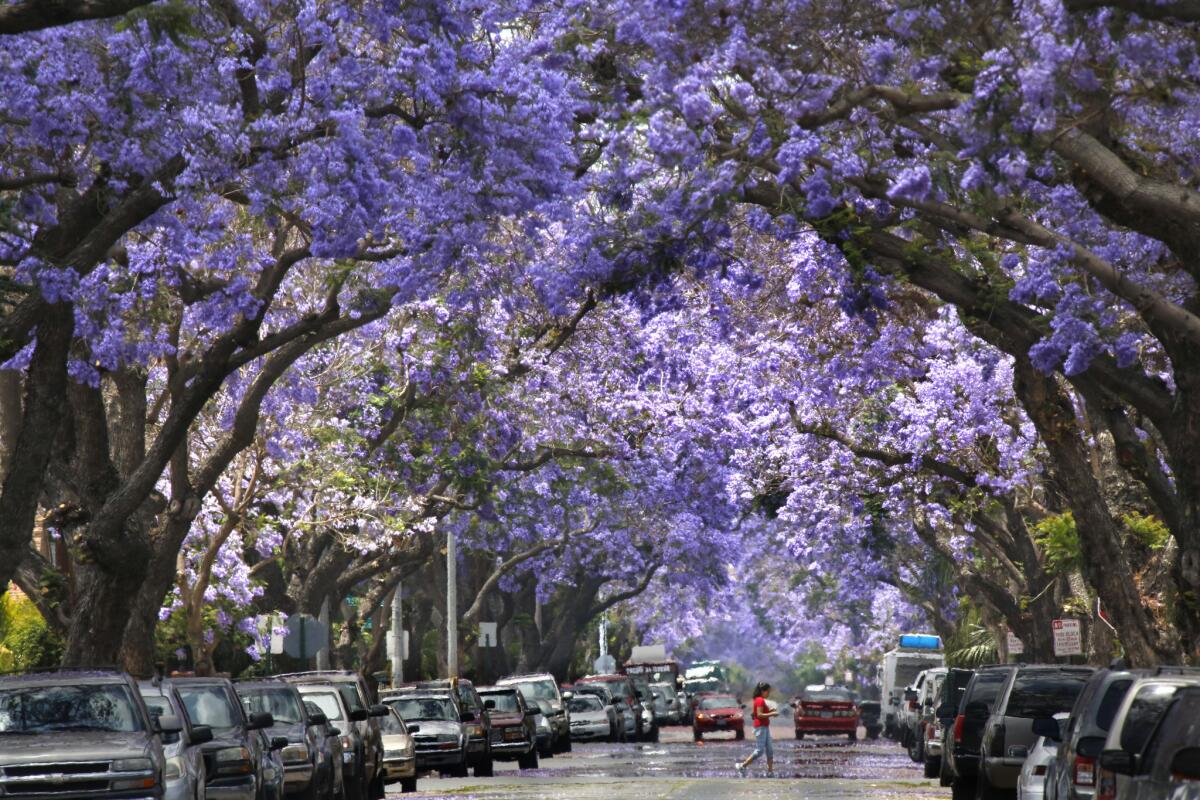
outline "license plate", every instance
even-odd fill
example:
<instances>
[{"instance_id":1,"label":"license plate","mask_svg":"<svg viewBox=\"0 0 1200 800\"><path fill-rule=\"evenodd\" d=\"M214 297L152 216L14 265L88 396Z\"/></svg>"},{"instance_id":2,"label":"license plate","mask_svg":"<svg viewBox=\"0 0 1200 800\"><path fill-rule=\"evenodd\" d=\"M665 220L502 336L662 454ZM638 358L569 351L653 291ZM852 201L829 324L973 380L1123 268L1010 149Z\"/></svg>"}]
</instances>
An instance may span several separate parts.
<instances>
[{"instance_id":1,"label":"license plate","mask_svg":"<svg viewBox=\"0 0 1200 800\"><path fill-rule=\"evenodd\" d=\"M717 722L717 727L719 728L723 728L727 727L727 722L723 720Z\"/></svg>"},{"instance_id":2,"label":"license plate","mask_svg":"<svg viewBox=\"0 0 1200 800\"><path fill-rule=\"evenodd\" d=\"M522 732L519 730L507 730L505 733L505 739L510 740L519 740L523 738Z\"/></svg>"},{"instance_id":3,"label":"license plate","mask_svg":"<svg viewBox=\"0 0 1200 800\"><path fill-rule=\"evenodd\" d=\"M829 711L822 711L824 712L820 712L820 717L823 718L832 718L833 714Z\"/></svg>"}]
</instances>

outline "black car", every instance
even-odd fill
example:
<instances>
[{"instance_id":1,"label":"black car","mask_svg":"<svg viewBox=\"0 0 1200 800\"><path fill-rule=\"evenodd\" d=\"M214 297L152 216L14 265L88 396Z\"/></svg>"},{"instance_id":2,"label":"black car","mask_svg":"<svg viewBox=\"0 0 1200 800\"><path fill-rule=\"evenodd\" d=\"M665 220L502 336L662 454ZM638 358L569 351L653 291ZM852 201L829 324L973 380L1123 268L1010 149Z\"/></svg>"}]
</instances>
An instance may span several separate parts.
<instances>
[{"instance_id":1,"label":"black car","mask_svg":"<svg viewBox=\"0 0 1200 800\"><path fill-rule=\"evenodd\" d=\"M101 800L163 798L164 755L160 735L181 733L182 723L178 718L162 716L152 720L134 680L119 671L58 671L0 677L0 795L85 798Z\"/></svg>"},{"instance_id":2,"label":"black car","mask_svg":"<svg viewBox=\"0 0 1200 800\"><path fill-rule=\"evenodd\" d=\"M1011 674L1017 668L1012 665L995 665L978 668L971 678L963 694L947 745L943 750L943 767L952 789L953 800L970 800L974 798L980 758L980 745L984 728L991 713L992 706Z\"/></svg>"},{"instance_id":3,"label":"black car","mask_svg":"<svg viewBox=\"0 0 1200 800\"><path fill-rule=\"evenodd\" d=\"M880 735L883 729L883 724L881 720L881 702L872 700L859 701L860 719L860 724L866 729L866 735L868 739L877 739Z\"/></svg>"},{"instance_id":4,"label":"black car","mask_svg":"<svg viewBox=\"0 0 1200 800\"><path fill-rule=\"evenodd\" d=\"M942 786L949 786L951 782L946 765L947 760L944 755L953 745L954 725L961 702L970 681L974 674L974 669L950 668L942 682L933 710L933 725L937 728L933 738L939 745L935 748L931 743L926 746L924 777L939 777Z\"/></svg>"},{"instance_id":5,"label":"black car","mask_svg":"<svg viewBox=\"0 0 1200 800\"><path fill-rule=\"evenodd\" d=\"M284 788L287 797L303 800L328 800L341 788L335 784L334 764L322 754L324 733L321 727L326 720L322 713L314 720L310 715L301 696L295 687L280 679L235 681L235 688L247 714L270 713L275 723L267 730L269 735L286 737L288 743L280 752L285 773Z\"/></svg>"},{"instance_id":6,"label":"black car","mask_svg":"<svg viewBox=\"0 0 1200 800\"><path fill-rule=\"evenodd\" d=\"M211 728L213 740L204 746L206 777L205 795L208 800L264 800L269 795L270 777L267 773L270 767L270 749L281 749L288 743L285 737L265 741L258 731L271 728L275 721L269 713L258 713L247 716L231 682L224 678L173 678L170 682L177 690L191 722Z\"/></svg>"},{"instance_id":7,"label":"black car","mask_svg":"<svg viewBox=\"0 0 1200 800\"><path fill-rule=\"evenodd\" d=\"M386 707L375 703L364 679L356 672L327 670L286 674L278 676L289 683L299 686L331 686L339 693L350 716L348 730L343 730L344 744L348 738L350 746L345 748L351 755L343 764L343 783L348 800L382 800L385 794L384 780L382 730L378 720L390 713Z\"/></svg>"}]
</instances>

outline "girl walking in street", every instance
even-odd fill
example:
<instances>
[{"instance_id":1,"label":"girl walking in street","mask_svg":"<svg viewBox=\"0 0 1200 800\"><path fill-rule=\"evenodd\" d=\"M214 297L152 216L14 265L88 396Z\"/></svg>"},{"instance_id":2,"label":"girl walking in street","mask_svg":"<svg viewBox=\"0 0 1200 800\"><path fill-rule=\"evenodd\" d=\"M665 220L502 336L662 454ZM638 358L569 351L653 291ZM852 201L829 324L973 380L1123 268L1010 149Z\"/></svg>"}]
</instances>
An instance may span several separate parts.
<instances>
[{"instance_id":1,"label":"girl walking in street","mask_svg":"<svg viewBox=\"0 0 1200 800\"><path fill-rule=\"evenodd\" d=\"M739 775L745 775L745 771L748 766L761 756L765 755L767 762L767 775L773 775L773 748L770 730L770 723L772 718L778 715L778 711L773 709L768 705L767 698L770 692L770 685L765 682L759 682L754 691L754 697L752 707L752 715L756 746L751 755L744 760L736 763L735 767Z\"/></svg>"}]
</instances>

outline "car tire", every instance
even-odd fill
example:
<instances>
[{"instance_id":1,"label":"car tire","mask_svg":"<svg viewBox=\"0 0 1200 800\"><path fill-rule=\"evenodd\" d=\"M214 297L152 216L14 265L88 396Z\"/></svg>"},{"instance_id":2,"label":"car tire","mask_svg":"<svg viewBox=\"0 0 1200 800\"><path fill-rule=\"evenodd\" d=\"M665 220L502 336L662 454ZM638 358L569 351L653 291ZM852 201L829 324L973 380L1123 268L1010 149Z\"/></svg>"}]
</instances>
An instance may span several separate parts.
<instances>
[{"instance_id":1,"label":"car tire","mask_svg":"<svg viewBox=\"0 0 1200 800\"><path fill-rule=\"evenodd\" d=\"M847 737L849 742L856 742L858 739L857 729L848 733Z\"/></svg>"},{"instance_id":2,"label":"car tire","mask_svg":"<svg viewBox=\"0 0 1200 800\"><path fill-rule=\"evenodd\" d=\"M565 742L562 748L562 752L568 753L572 752L573 743L569 736L565 737Z\"/></svg>"},{"instance_id":3,"label":"car tire","mask_svg":"<svg viewBox=\"0 0 1200 800\"><path fill-rule=\"evenodd\" d=\"M741 730L736 731L735 736L736 740L745 740L745 733L744 729L739 729Z\"/></svg>"},{"instance_id":4,"label":"car tire","mask_svg":"<svg viewBox=\"0 0 1200 800\"><path fill-rule=\"evenodd\" d=\"M694 728L693 731L693 737L695 742L699 742L703 741L703 734L698 730Z\"/></svg>"},{"instance_id":5,"label":"car tire","mask_svg":"<svg viewBox=\"0 0 1200 800\"><path fill-rule=\"evenodd\" d=\"M469 766L467 758L464 756L462 762L453 769L451 773L453 777L462 778L469 777Z\"/></svg>"},{"instance_id":6,"label":"car tire","mask_svg":"<svg viewBox=\"0 0 1200 800\"><path fill-rule=\"evenodd\" d=\"M934 760L926 760L924 763L924 769L923 773L925 778L931 779L940 776L940 759Z\"/></svg>"},{"instance_id":7,"label":"car tire","mask_svg":"<svg viewBox=\"0 0 1200 800\"><path fill-rule=\"evenodd\" d=\"M536 747L531 749L528 753L521 755L518 759L518 767L523 770L530 769L537 769L539 762Z\"/></svg>"},{"instance_id":8,"label":"car tire","mask_svg":"<svg viewBox=\"0 0 1200 800\"><path fill-rule=\"evenodd\" d=\"M410 778L402 778L400 782L401 786L401 793L411 793L417 791L417 779L415 776Z\"/></svg>"},{"instance_id":9,"label":"car tire","mask_svg":"<svg viewBox=\"0 0 1200 800\"><path fill-rule=\"evenodd\" d=\"M474 777L494 777L494 763L492 757L489 755L474 766Z\"/></svg>"},{"instance_id":10,"label":"car tire","mask_svg":"<svg viewBox=\"0 0 1200 800\"><path fill-rule=\"evenodd\" d=\"M976 800L1001 800L1007 796L1005 792L993 786L987 778L986 770L981 769L976 782ZM1015 796L1015 792L1009 794Z\"/></svg>"},{"instance_id":11,"label":"car tire","mask_svg":"<svg viewBox=\"0 0 1200 800\"><path fill-rule=\"evenodd\" d=\"M951 790L952 800L974 800L976 791L975 782L968 779L957 777L951 782Z\"/></svg>"},{"instance_id":12,"label":"car tire","mask_svg":"<svg viewBox=\"0 0 1200 800\"><path fill-rule=\"evenodd\" d=\"M362 784L358 779L353 779L347 780L343 776L343 795L346 800L365 800L365 796Z\"/></svg>"},{"instance_id":13,"label":"car tire","mask_svg":"<svg viewBox=\"0 0 1200 800\"><path fill-rule=\"evenodd\" d=\"M660 739L660 730L658 726L656 726L651 729L650 733L647 738L647 741L654 743L658 743Z\"/></svg>"},{"instance_id":14,"label":"car tire","mask_svg":"<svg viewBox=\"0 0 1200 800\"><path fill-rule=\"evenodd\" d=\"M371 783L369 789L369 793L372 800L384 800L386 794L386 790L384 778L380 773Z\"/></svg>"},{"instance_id":15,"label":"car tire","mask_svg":"<svg viewBox=\"0 0 1200 800\"><path fill-rule=\"evenodd\" d=\"M949 770L947 758L943 758L939 759L939 782L942 787L949 787L953 781L953 776Z\"/></svg>"},{"instance_id":16,"label":"car tire","mask_svg":"<svg viewBox=\"0 0 1200 800\"><path fill-rule=\"evenodd\" d=\"M805 736L804 732L803 732L798 729L795 732L795 740L803 740Z\"/></svg>"}]
</instances>

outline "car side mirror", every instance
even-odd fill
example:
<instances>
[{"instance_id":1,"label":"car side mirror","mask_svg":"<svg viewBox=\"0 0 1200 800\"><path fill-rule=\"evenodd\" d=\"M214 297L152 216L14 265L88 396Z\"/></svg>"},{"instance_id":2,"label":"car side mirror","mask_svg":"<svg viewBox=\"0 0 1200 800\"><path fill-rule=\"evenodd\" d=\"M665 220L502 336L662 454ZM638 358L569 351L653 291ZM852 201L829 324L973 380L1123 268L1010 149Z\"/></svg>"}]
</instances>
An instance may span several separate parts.
<instances>
[{"instance_id":1,"label":"car side mirror","mask_svg":"<svg viewBox=\"0 0 1200 800\"><path fill-rule=\"evenodd\" d=\"M461 715L461 722L474 722L476 719L476 715L472 711L466 710Z\"/></svg>"},{"instance_id":2,"label":"car side mirror","mask_svg":"<svg viewBox=\"0 0 1200 800\"><path fill-rule=\"evenodd\" d=\"M418 723L407 723L405 727L407 732L411 734L419 732L421 728Z\"/></svg>"},{"instance_id":3,"label":"car side mirror","mask_svg":"<svg viewBox=\"0 0 1200 800\"><path fill-rule=\"evenodd\" d=\"M336 727L331 727L329 730L329 735L336 737L341 736L342 731Z\"/></svg>"},{"instance_id":4,"label":"car side mirror","mask_svg":"<svg viewBox=\"0 0 1200 800\"><path fill-rule=\"evenodd\" d=\"M914 701L918 699L918 694L917 690L909 689L905 691L903 696L905 701Z\"/></svg>"},{"instance_id":5,"label":"car side mirror","mask_svg":"<svg viewBox=\"0 0 1200 800\"><path fill-rule=\"evenodd\" d=\"M1177 751L1170 764L1171 772L1176 781L1200 781L1200 747L1185 747Z\"/></svg>"},{"instance_id":6,"label":"car side mirror","mask_svg":"<svg viewBox=\"0 0 1200 800\"><path fill-rule=\"evenodd\" d=\"M211 727L207 726L196 726L192 728L190 742L193 745L201 745L212 741L214 737Z\"/></svg>"},{"instance_id":7,"label":"car side mirror","mask_svg":"<svg viewBox=\"0 0 1200 800\"><path fill-rule=\"evenodd\" d=\"M1061 734L1058 721L1050 717L1040 717L1034 719L1032 725L1032 731L1034 735L1043 737L1048 740L1053 741L1060 741Z\"/></svg>"},{"instance_id":8,"label":"car side mirror","mask_svg":"<svg viewBox=\"0 0 1200 800\"><path fill-rule=\"evenodd\" d=\"M366 721L370 717L368 710L364 708L359 708L349 712L349 720L356 722Z\"/></svg>"},{"instance_id":9,"label":"car side mirror","mask_svg":"<svg viewBox=\"0 0 1200 800\"><path fill-rule=\"evenodd\" d=\"M154 719L157 731L162 734L169 734L180 733L183 729L182 721L178 716L172 715L163 715Z\"/></svg>"},{"instance_id":10,"label":"car side mirror","mask_svg":"<svg viewBox=\"0 0 1200 800\"><path fill-rule=\"evenodd\" d=\"M1007 755L1008 758L1019 759L1026 759L1029 754L1029 748L1025 745L1013 745L1008 748Z\"/></svg>"},{"instance_id":11,"label":"car side mirror","mask_svg":"<svg viewBox=\"0 0 1200 800\"><path fill-rule=\"evenodd\" d=\"M541 713L539 709L535 708L527 708L525 712L525 716L530 717L535 717Z\"/></svg>"},{"instance_id":12,"label":"car side mirror","mask_svg":"<svg viewBox=\"0 0 1200 800\"><path fill-rule=\"evenodd\" d=\"M309 714L309 726L322 726L328 724L328 719L326 715L322 713L316 713L312 714Z\"/></svg>"},{"instance_id":13,"label":"car side mirror","mask_svg":"<svg viewBox=\"0 0 1200 800\"><path fill-rule=\"evenodd\" d=\"M1136 755L1120 749L1103 750L1100 756L1100 765L1111 772L1124 775L1133 775L1136 771Z\"/></svg>"},{"instance_id":14,"label":"car side mirror","mask_svg":"<svg viewBox=\"0 0 1200 800\"><path fill-rule=\"evenodd\" d=\"M250 714L247 728L250 730L260 730L272 727L274 723L273 715L268 712L258 712Z\"/></svg>"},{"instance_id":15,"label":"car side mirror","mask_svg":"<svg viewBox=\"0 0 1200 800\"><path fill-rule=\"evenodd\" d=\"M493 710L496 708L496 704L495 700L489 699L484 701L484 708L488 710Z\"/></svg>"},{"instance_id":16,"label":"car side mirror","mask_svg":"<svg viewBox=\"0 0 1200 800\"><path fill-rule=\"evenodd\" d=\"M286 736L277 736L271 738L271 744L270 749L273 751L281 750L288 746L289 742Z\"/></svg>"},{"instance_id":17,"label":"car side mirror","mask_svg":"<svg viewBox=\"0 0 1200 800\"><path fill-rule=\"evenodd\" d=\"M388 706L380 704L370 706L369 713L369 717L385 717L390 715L390 711Z\"/></svg>"}]
</instances>

